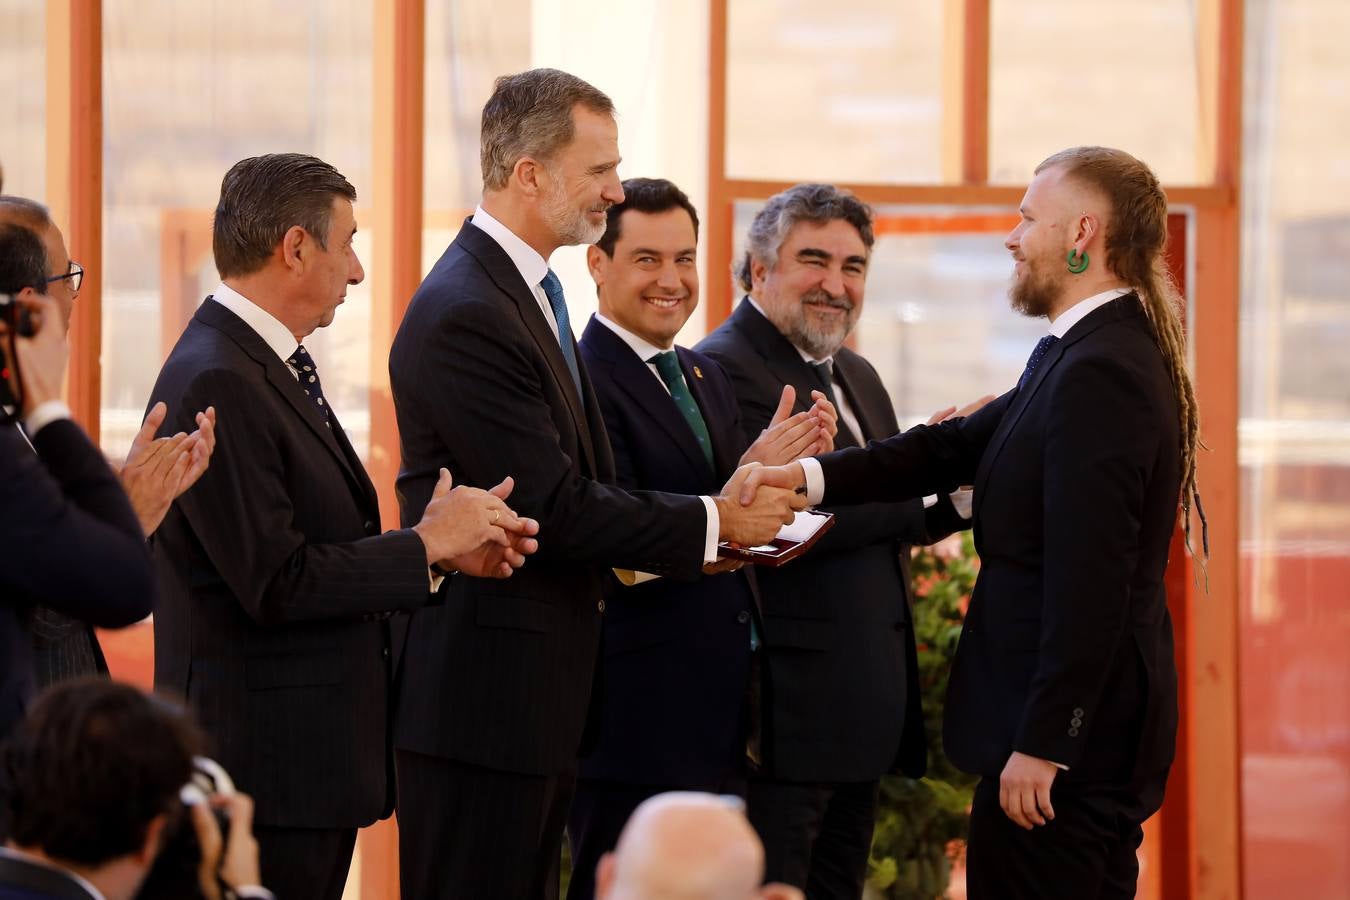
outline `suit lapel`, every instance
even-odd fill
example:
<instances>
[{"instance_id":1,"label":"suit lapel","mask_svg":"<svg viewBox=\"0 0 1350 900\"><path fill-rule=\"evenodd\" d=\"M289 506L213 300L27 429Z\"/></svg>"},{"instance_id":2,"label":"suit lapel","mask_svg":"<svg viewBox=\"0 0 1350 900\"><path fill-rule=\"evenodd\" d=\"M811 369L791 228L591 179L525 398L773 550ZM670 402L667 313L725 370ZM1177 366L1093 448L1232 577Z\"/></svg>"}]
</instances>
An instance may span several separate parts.
<instances>
[{"instance_id":1,"label":"suit lapel","mask_svg":"<svg viewBox=\"0 0 1350 900\"><path fill-rule=\"evenodd\" d=\"M806 411L812 402L810 395L811 389L818 389L815 377L795 347L772 323L754 308L747 298L742 301L733 314L733 321L736 327L744 333L748 341L760 354L773 377L782 384L792 384L797 394L792 413ZM778 397L774 396L772 406L776 407Z\"/></svg>"},{"instance_id":2,"label":"suit lapel","mask_svg":"<svg viewBox=\"0 0 1350 900\"><path fill-rule=\"evenodd\" d=\"M337 459L360 494L369 497L369 480L363 471L358 475L359 462L345 452L333 429L341 429L334 416L331 429L325 422L315 402L306 395L295 376L286 365L252 328L209 296L193 317L226 335L262 367L267 381L277 391L325 448Z\"/></svg>"},{"instance_id":3,"label":"suit lapel","mask_svg":"<svg viewBox=\"0 0 1350 900\"><path fill-rule=\"evenodd\" d=\"M726 447L726 440L731 436L711 412L712 402L700 363L694 360L687 349L677 346L676 351L686 383L707 427L712 446L713 465L718 471L710 473L715 476L724 471L728 472L735 468L735 461L740 454L732 455L732 448ZM690 448L696 454L697 460L703 471L708 471L707 462L686 423L685 430L693 441L685 451L688 456Z\"/></svg>"},{"instance_id":4,"label":"suit lapel","mask_svg":"<svg viewBox=\"0 0 1350 900\"><path fill-rule=\"evenodd\" d=\"M835 353L833 373L836 392L841 393L847 400L852 413L863 433L854 436L857 446L863 446L871 439L889 436L883 433L867 405L853 387L862 381L853 369L853 361L846 356ZM836 440L836 450L856 445L846 439L842 441ZM846 434L847 425L840 417L840 435Z\"/></svg>"},{"instance_id":5,"label":"suit lapel","mask_svg":"<svg viewBox=\"0 0 1350 900\"><path fill-rule=\"evenodd\" d=\"M569 408L590 470L598 473L595 449L583 400L577 391L559 344L530 286L526 284L517 267L502 247L467 218L456 241L479 262L501 291L513 301L521 318L547 362ZM578 366L584 389L589 389L589 381L578 352Z\"/></svg>"}]
</instances>

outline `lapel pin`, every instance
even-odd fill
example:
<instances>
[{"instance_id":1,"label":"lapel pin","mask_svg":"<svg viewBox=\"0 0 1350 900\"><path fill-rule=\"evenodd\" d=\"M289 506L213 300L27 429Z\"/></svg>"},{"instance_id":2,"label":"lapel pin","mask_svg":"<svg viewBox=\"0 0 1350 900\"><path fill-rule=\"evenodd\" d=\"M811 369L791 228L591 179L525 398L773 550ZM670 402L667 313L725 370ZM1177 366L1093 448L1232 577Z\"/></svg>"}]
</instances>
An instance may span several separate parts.
<instances>
[{"instance_id":1,"label":"lapel pin","mask_svg":"<svg viewBox=\"0 0 1350 900\"><path fill-rule=\"evenodd\" d=\"M703 374L698 366L694 366L693 369L696 378L701 379L704 377Z\"/></svg>"}]
</instances>

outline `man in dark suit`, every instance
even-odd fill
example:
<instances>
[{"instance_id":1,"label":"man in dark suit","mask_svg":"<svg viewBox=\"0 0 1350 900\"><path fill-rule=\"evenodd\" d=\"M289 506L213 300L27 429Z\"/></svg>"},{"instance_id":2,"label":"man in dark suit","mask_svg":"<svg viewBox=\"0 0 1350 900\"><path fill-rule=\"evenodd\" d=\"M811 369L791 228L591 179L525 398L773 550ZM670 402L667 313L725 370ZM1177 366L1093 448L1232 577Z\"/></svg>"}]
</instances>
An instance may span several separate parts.
<instances>
[{"instance_id":1,"label":"man in dark suit","mask_svg":"<svg viewBox=\"0 0 1350 900\"><path fill-rule=\"evenodd\" d=\"M908 601L908 545L931 542L967 525L944 492L941 497L833 509L837 524L808 555L790 567L760 573L772 690L771 734L765 770L750 781L748 813L766 846L768 878L802 887L810 897L859 897L865 878L881 775L896 770L917 778L925 770L927 749L917 679L917 660ZM747 294L732 316L697 346L730 374L747 428L763 427L784 382L805 396L811 388L826 391L839 406L840 422L836 446L854 446L893 434L899 428L890 398L873 366L843 344L861 312L873 238L871 210L853 196L828 185L803 184L772 197L752 222L738 276Z\"/></svg>"},{"instance_id":2,"label":"man in dark suit","mask_svg":"<svg viewBox=\"0 0 1350 900\"><path fill-rule=\"evenodd\" d=\"M106 627L127 626L151 613L154 595L151 565L134 511L101 453L70 418L70 411L60 399L68 351L59 301L48 293L49 256L38 233L18 223L0 224L0 343L4 381L0 388L0 542L5 561L0 570L0 738L4 738L21 716L34 689L32 610L41 601L60 613ZM21 308L33 316L37 331L30 337L17 334Z\"/></svg>"},{"instance_id":3,"label":"man in dark suit","mask_svg":"<svg viewBox=\"0 0 1350 900\"><path fill-rule=\"evenodd\" d=\"M144 534L149 535L157 528L173 499L197 480L208 464L214 442L215 411L209 408L196 416L198 427L193 433L154 438L166 412L161 404L150 412L118 474ZM34 596L31 623L34 644L32 658L36 685L41 688L63 679L107 673L107 666L91 623L66 614ZM62 328L67 332L84 275L84 268L70 259L62 233L44 206L27 198L0 195L0 226L15 225L29 229L40 237L45 257L43 292L55 302Z\"/></svg>"},{"instance_id":4,"label":"man in dark suit","mask_svg":"<svg viewBox=\"0 0 1350 900\"><path fill-rule=\"evenodd\" d=\"M718 538L758 544L774 535L801 499L783 490L739 509L734 498L634 492L614 487L615 465L595 393L577 349L560 283L546 261L558 246L593 242L604 232L607 207L622 200L616 126L609 97L568 73L544 69L501 78L484 108L482 130L483 202L416 291L393 344L389 367L404 455L399 483L404 522L417 517L431 495L438 467L450 465L467 484L492 484L507 470L518 475L517 507L540 522L541 554L508 585L465 579L452 586L445 605L413 615L404 659L397 731L401 880L405 897L555 897L561 840L594 679L610 566L693 580L715 556Z\"/></svg>"},{"instance_id":5,"label":"man in dark suit","mask_svg":"<svg viewBox=\"0 0 1350 900\"><path fill-rule=\"evenodd\" d=\"M950 680L943 744L960 768L981 775L971 814L967 883L971 898L1113 898L1134 896L1142 821L1159 808L1174 748L1177 713L1173 638L1162 581L1181 496L1185 512L1194 493L1195 405L1186 370L1176 294L1163 269L1167 204L1156 178L1144 164L1120 151L1086 146L1061 152L1041 163L1021 205L1022 220L1006 241L1017 263L1010 297L1016 310L1050 319L1050 334L1036 346L1017 388L968 418L751 476L779 486L807 485L809 497L835 503L910 496L974 479L974 531L982 564Z\"/></svg>"},{"instance_id":6,"label":"man in dark suit","mask_svg":"<svg viewBox=\"0 0 1350 900\"><path fill-rule=\"evenodd\" d=\"M180 793L194 770L194 757L204 753L205 738L182 710L129 686L90 678L67 682L44 693L2 753L4 769L14 775L14 784L0 802L0 811L12 818L13 832L0 850L0 900L127 900L139 896L163 898L164 873L175 874L173 897L202 896L218 900L222 883L237 897L272 900L272 894L259 885L257 854L250 827L252 804L248 795L215 796L210 802L230 820L230 833L224 840L204 803L196 805L187 819ZM183 828L194 828L201 858L195 869L183 870L172 856L167 869L154 870L168 843L176 853L186 845L171 838ZM200 884L202 893L184 893Z\"/></svg>"},{"instance_id":7,"label":"man in dark suit","mask_svg":"<svg viewBox=\"0 0 1350 900\"><path fill-rule=\"evenodd\" d=\"M312 156L280 154L242 160L226 174L214 220L214 254L223 282L191 320L160 372L152 400L168 404L168 429L179 426L207 401L215 405L224 421L212 466L199 483L177 500L152 541L166 581L155 627L156 685L184 694L215 743L220 760L242 788L256 797L264 880L283 897L340 897L358 828L390 814L394 793L389 725L392 714L390 612L422 608L439 587L431 566L484 576L505 576L523 562L533 524L518 519L503 502L511 487L508 479L489 492L464 486L450 491L450 473L438 471L432 501L411 527L382 534L375 490L323 392L319 368L301 341L331 321L349 286L365 275L353 249L355 190L335 169Z\"/></svg>"},{"instance_id":8,"label":"man in dark suit","mask_svg":"<svg viewBox=\"0 0 1350 900\"><path fill-rule=\"evenodd\" d=\"M578 345L595 391L615 458L616 484L624 488L689 494L714 493L740 464L752 461L773 465L830 448L833 411L822 397L818 407L787 417L791 396L748 451L731 382L714 361L673 341L698 305L697 214L687 196L668 180L630 179L623 182L624 201L609 208L606 232L586 251L600 306ZM661 578L610 593L603 628L600 694L602 698L594 747L582 761L568 825L573 867L568 897L583 900L594 894L596 865L614 846L631 813L647 798L673 789L744 795L746 741L754 711L747 706L756 606L749 577L734 562L704 566L704 576L693 583Z\"/></svg>"}]
</instances>

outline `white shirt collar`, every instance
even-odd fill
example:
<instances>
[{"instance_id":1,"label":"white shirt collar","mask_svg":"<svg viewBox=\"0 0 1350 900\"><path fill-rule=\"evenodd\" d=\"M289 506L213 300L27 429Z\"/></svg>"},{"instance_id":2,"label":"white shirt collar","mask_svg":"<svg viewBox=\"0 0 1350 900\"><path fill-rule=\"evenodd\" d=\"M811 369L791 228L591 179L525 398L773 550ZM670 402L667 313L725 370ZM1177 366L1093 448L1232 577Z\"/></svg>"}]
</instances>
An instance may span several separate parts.
<instances>
[{"instance_id":1,"label":"white shirt collar","mask_svg":"<svg viewBox=\"0 0 1350 900\"><path fill-rule=\"evenodd\" d=\"M1117 298L1132 292L1131 288L1117 288L1105 291L1087 298L1078 302L1062 313L1050 324L1049 334L1062 339L1072 327L1096 309Z\"/></svg>"},{"instance_id":2,"label":"white shirt collar","mask_svg":"<svg viewBox=\"0 0 1350 900\"><path fill-rule=\"evenodd\" d=\"M479 205L475 210L471 222L498 243L513 262L528 286L533 289L539 285L548 273L549 269L547 262L541 255L507 227L493 217Z\"/></svg>"},{"instance_id":3,"label":"white shirt collar","mask_svg":"<svg viewBox=\"0 0 1350 900\"><path fill-rule=\"evenodd\" d=\"M271 314L222 282L212 293L213 299L244 321L273 351L283 363L294 354L299 344L289 329Z\"/></svg>"},{"instance_id":4,"label":"white shirt collar","mask_svg":"<svg viewBox=\"0 0 1350 900\"><path fill-rule=\"evenodd\" d=\"M831 355L821 359L816 359L815 357L793 344L793 348L798 352L803 361L810 365L814 365L818 363L825 363L829 365L831 372L833 367L833 356ZM767 320L772 321L755 299L748 294L744 297L751 305L756 310Z\"/></svg>"},{"instance_id":5,"label":"white shirt collar","mask_svg":"<svg viewBox=\"0 0 1350 900\"><path fill-rule=\"evenodd\" d=\"M7 857L57 872L73 881L89 894L92 900L106 900L105 895L89 881L73 871L68 870L39 859L25 852L0 846L0 856Z\"/></svg>"},{"instance_id":6,"label":"white shirt collar","mask_svg":"<svg viewBox=\"0 0 1350 900\"><path fill-rule=\"evenodd\" d=\"M593 315L597 321L608 328L633 350L642 361L647 362L654 356L668 351L651 343L597 312Z\"/></svg>"}]
</instances>

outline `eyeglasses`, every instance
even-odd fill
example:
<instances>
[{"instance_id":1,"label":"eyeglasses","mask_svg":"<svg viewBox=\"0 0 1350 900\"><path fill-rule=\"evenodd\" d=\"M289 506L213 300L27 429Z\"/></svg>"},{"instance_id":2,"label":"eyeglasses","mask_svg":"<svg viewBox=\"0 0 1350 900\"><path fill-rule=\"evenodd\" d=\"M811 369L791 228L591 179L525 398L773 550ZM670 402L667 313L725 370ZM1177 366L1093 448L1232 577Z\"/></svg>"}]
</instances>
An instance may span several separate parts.
<instances>
[{"instance_id":1,"label":"eyeglasses","mask_svg":"<svg viewBox=\"0 0 1350 900\"><path fill-rule=\"evenodd\" d=\"M74 293L78 293L81 287L85 271L83 267L78 263L72 260L69 265L67 273L46 278L44 282L48 284L67 279L71 279L71 288Z\"/></svg>"}]
</instances>

